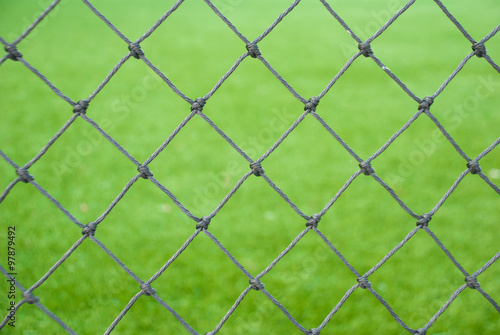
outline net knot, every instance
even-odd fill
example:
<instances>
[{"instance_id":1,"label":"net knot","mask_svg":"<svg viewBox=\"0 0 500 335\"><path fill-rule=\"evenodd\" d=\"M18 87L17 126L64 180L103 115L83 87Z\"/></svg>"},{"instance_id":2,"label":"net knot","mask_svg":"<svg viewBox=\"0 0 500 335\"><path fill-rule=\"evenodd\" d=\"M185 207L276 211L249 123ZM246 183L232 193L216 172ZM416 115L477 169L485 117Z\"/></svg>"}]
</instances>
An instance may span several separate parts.
<instances>
[{"instance_id":1,"label":"net knot","mask_svg":"<svg viewBox=\"0 0 500 335\"><path fill-rule=\"evenodd\" d=\"M364 42L358 44L358 48L363 56L368 57L373 54L373 52L369 43Z\"/></svg>"},{"instance_id":2,"label":"net knot","mask_svg":"<svg viewBox=\"0 0 500 335\"><path fill-rule=\"evenodd\" d=\"M307 228L308 227L316 228L317 227L320 220L321 220L321 216L318 214L313 214L309 219L306 224Z\"/></svg>"},{"instance_id":3,"label":"net knot","mask_svg":"<svg viewBox=\"0 0 500 335\"><path fill-rule=\"evenodd\" d=\"M313 97L309 99L307 103L305 103L305 105L304 110L307 111L311 112L315 111L316 108L320 101L319 100L317 97Z\"/></svg>"},{"instance_id":4,"label":"net knot","mask_svg":"<svg viewBox=\"0 0 500 335\"><path fill-rule=\"evenodd\" d=\"M151 296L156 294L156 290L154 288L153 289L149 283L144 283L140 285L141 289L144 293L145 295L150 296Z\"/></svg>"},{"instance_id":5,"label":"net knot","mask_svg":"<svg viewBox=\"0 0 500 335\"><path fill-rule=\"evenodd\" d=\"M252 42L251 42L246 45L246 48L249 54L252 58L256 58L261 55L261 53L256 43Z\"/></svg>"},{"instance_id":6,"label":"net knot","mask_svg":"<svg viewBox=\"0 0 500 335\"><path fill-rule=\"evenodd\" d=\"M266 286L262 283L261 283L259 279L257 279L253 278L255 279L250 279L249 282L251 284L251 288L255 290L263 290L265 287Z\"/></svg>"},{"instance_id":7,"label":"net knot","mask_svg":"<svg viewBox=\"0 0 500 335\"><path fill-rule=\"evenodd\" d=\"M198 113L202 111L205 104L206 104L206 100L203 98L198 98L192 103L191 107L191 111L194 111Z\"/></svg>"},{"instance_id":8,"label":"net knot","mask_svg":"<svg viewBox=\"0 0 500 335\"><path fill-rule=\"evenodd\" d=\"M359 165L360 168L362 173L366 175L370 175L374 173L375 172L373 168L369 162L363 162L359 163Z\"/></svg>"},{"instance_id":9,"label":"net knot","mask_svg":"<svg viewBox=\"0 0 500 335\"><path fill-rule=\"evenodd\" d=\"M260 162L254 162L250 164L250 168L252 169L252 173L256 176L260 176L264 174L265 172Z\"/></svg>"},{"instance_id":10,"label":"net knot","mask_svg":"<svg viewBox=\"0 0 500 335\"><path fill-rule=\"evenodd\" d=\"M200 221L197 223L196 228L197 229L205 230L209 228L208 227L210 223L211 219L209 217L203 216Z\"/></svg>"},{"instance_id":11,"label":"net knot","mask_svg":"<svg viewBox=\"0 0 500 335\"><path fill-rule=\"evenodd\" d=\"M479 289L480 287L480 286L479 282L478 282L476 277L472 276L467 276L465 279L467 286L472 289Z\"/></svg>"},{"instance_id":12,"label":"net knot","mask_svg":"<svg viewBox=\"0 0 500 335\"><path fill-rule=\"evenodd\" d=\"M481 172L482 171L480 166L478 162L474 160L472 160L467 163L467 167L470 171L473 174L477 174Z\"/></svg>"},{"instance_id":13,"label":"net knot","mask_svg":"<svg viewBox=\"0 0 500 335\"><path fill-rule=\"evenodd\" d=\"M144 56L144 53L138 43L130 43L128 47L129 51L130 51L132 56L137 59L140 59L141 56Z\"/></svg>"},{"instance_id":14,"label":"net knot","mask_svg":"<svg viewBox=\"0 0 500 335\"><path fill-rule=\"evenodd\" d=\"M75 113L81 114L85 114L87 109L89 105L89 102L86 100L79 100L75 105L73 111Z\"/></svg>"},{"instance_id":15,"label":"net knot","mask_svg":"<svg viewBox=\"0 0 500 335\"><path fill-rule=\"evenodd\" d=\"M320 335L320 330L319 330L315 328L313 330L312 328L309 332L310 335Z\"/></svg>"},{"instance_id":16,"label":"net knot","mask_svg":"<svg viewBox=\"0 0 500 335\"><path fill-rule=\"evenodd\" d=\"M418 110L424 109L429 110L429 109L432 104L434 100L432 97L425 97L419 105L418 108Z\"/></svg>"},{"instance_id":17,"label":"net knot","mask_svg":"<svg viewBox=\"0 0 500 335\"><path fill-rule=\"evenodd\" d=\"M472 45L472 50L473 50L475 55L480 58L486 56L486 48L484 44L480 42L479 42Z\"/></svg>"},{"instance_id":18,"label":"net knot","mask_svg":"<svg viewBox=\"0 0 500 335\"><path fill-rule=\"evenodd\" d=\"M365 289L369 289L373 286L371 284L366 277L362 276L357 278L357 282L358 282L361 288Z\"/></svg>"},{"instance_id":19,"label":"net knot","mask_svg":"<svg viewBox=\"0 0 500 335\"><path fill-rule=\"evenodd\" d=\"M144 179L148 179L148 178L153 176L153 174L146 165L142 165L137 168L139 169L137 169L140 174L140 176Z\"/></svg>"},{"instance_id":20,"label":"net knot","mask_svg":"<svg viewBox=\"0 0 500 335\"><path fill-rule=\"evenodd\" d=\"M28 173L28 171L24 168L20 168L16 170L16 174L20 177L21 181L25 183L29 183L30 181L34 180L34 177Z\"/></svg>"},{"instance_id":21,"label":"net knot","mask_svg":"<svg viewBox=\"0 0 500 335\"><path fill-rule=\"evenodd\" d=\"M92 223L88 223L82 230L82 235L94 236L97 226L98 225L94 222L90 222Z\"/></svg>"},{"instance_id":22,"label":"net knot","mask_svg":"<svg viewBox=\"0 0 500 335\"><path fill-rule=\"evenodd\" d=\"M21 58L22 58L22 54L18 51L16 46L12 44L8 44L5 46L5 50L8 54L7 57L12 60L17 61Z\"/></svg>"},{"instance_id":23,"label":"net knot","mask_svg":"<svg viewBox=\"0 0 500 335\"><path fill-rule=\"evenodd\" d=\"M28 290L23 292L23 299L27 302L25 303L31 304L35 304L39 302L39 298L33 295L34 294L30 291Z\"/></svg>"},{"instance_id":24,"label":"net knot","mask_svg":"<svg viewBox=\"0 0 500 335\"><path fill-rule=\"evenodd\" d=\"M414 334L415 335L426 335L427 330L423 328L420 328L416 330Z\"/></svg>"},{"instance_id":25,"label":"net knot","mask_svg":"<svg viewBox=\"0 0 500 335\"><path fill-rule=\"evenodd\" d=\"M431 221L432 217L430 214L426 213L425 213L421 215L421 216L418 220L416 225L422 227L427 227L429 222Z\"/></svg>"}]
</instances>

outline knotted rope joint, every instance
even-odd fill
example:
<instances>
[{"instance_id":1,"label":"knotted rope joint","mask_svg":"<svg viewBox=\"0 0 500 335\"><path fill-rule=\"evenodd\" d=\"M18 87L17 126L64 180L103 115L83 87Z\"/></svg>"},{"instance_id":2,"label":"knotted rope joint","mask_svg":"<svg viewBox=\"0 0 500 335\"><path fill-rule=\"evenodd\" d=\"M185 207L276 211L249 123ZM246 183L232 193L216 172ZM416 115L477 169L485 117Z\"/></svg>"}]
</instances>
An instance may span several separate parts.
<instances>
[{"instance_id":1,"label":"knotted rope joint","mask_svg":"<svg viewBox=\"0 0 500 335\"><path fill-rule=\"evenodd\" d=\"M79 114L85 114L87 109L89 105L89 102L86 100L81 100L76 103L74 107L73 112Z\"/></svg>"},{"instance_id":2,"label":"knotted rope joint","mask_svg":"<svg viewBox=\"0 0 500 335\"><path fill-rule=\"evenodd\" d=\"M259 162L254 162L250 164L250 168L252 169L252 173L256 176L260 176L264 174L265 172L263 168Z\"/></svg>"},{"instance_id":3,"label":"knotted rope joint","mask_svg":"<svg viewBox=\"0 0 500 335\"><path fill-rule=\"evenodd\" d=\"M31 304L35 304L39 302L39 298L33 295L34 294L30 291L24 291L23 294L23 299L27 302L25 303Z\"/></svg>"},{"instance_id":4,"label":"knotted rope joint","mask_svg":"<svg viewBox=\"0 0 500 335\"><path fill-rule=\"evenodd\" d=\"M370 175L374 173L375 172L373 168L369 162L363 162L359 163L359 165L360 168L362 173L366 175Z\"/></svg>"},{"instance_id":5,"label":"knotted rope joint","mask_svg":"<svg viewBox=\"0 0 500 335\"><path fill-rule=\"evenodd\" d=\"M202 112L203 108L206 103L206 100L203 98L198 98L192 103L191 107L191 111L193 111L197 113Z\"/></svg>"},{"instance_id":6,"label":"knotted rope joint","mask_svg":"<svg viewBox=\"0 0 500 335\"><path fill-rule=\"evenodd\" d=\"M246 48L249 54L252 58L256 58L261 55L261 53L256 43L252 42L251 42L246 45Z\"/></svg>"},{"instance_id":7,"label":"knotted rope joint","mask_svg":"<svg viewBox=\"0 0 500 335\"><path fill-rule=\"evenodd\" d=\"M97 226L98 225L94 222L90 222L92 223L88 223L82 230L82 235L94 236Z\"/></svg>"},{"instance_id":8,"label":"knotted rope joint","mask_svg":"<svg viewBox=\"0 0 500 335\"><path fill-rule=\"evenodd\" d=\"M28 171L24 168L20 168L16 170L16 174L20 177L21 181L25 183L29 183L30 181L34 180L34 177L28 173Z\"/></svg>"},{"instance_id":9,"label":"knotted rope joint","mask_svg":"<svg viewBox=\"0 0 500 335\"><path fill-rule=\"evenodd\" d=\"M473 50L475 55L480 58L485 57L487 53L485 45L482 43L479 42L472 45L472 50Z\"/></svg>"},{"instance_id":10,"label":"knotted rope joint","mask_svg":"<svg viewBox=\"0 0 500 335\"><path fill-rule=\"evenodd\" d=\"M205 230L209 228L208 227L210 223L210 218L209 218L205 216L197 223L196 228L197 229Z\"/></svg>"},{"instance_id":11,"label":"knotted rope joint","mask_svg":"<svg viewBox=\"0 0 500 335\"><path fill-rule=\"evenodd\" d=\"M467 167L470 171L473 174L477 174L481 172L482 171L480 166L478 162L474 160L472 160L467 163Z\"/></svg>"},{"instance_id":12,"label":"knotted rope joint","mask_svg":"<svg viewBox=\"0 0 500 335\"><path fill-rule=\"evenodd\" d=\"M358 48L363 56L366 57L371 57L369 56L373 54L373 51L369 43L364 42L358 44Z\"/></svg>"},{"instance_id":13,"label":"knotted rope joint","mask_svg":"<svg viewBox=\"0 0 500 335\"><path fill-rule=\"evenodd\" d=\"M22 58L22 54L18 51L16 46L11 44L7 44L4 49L8 53L7 57L12 60L15 61L19 61L20 58Z\"/></svg>"},{"instance_id":14,"label":"knotted rope joint","mask_svg":"<svg viewBox=\"0 0 500 335\"><path fill-rule=\"evenodd\" d=\"M317 228L318 224L321 219L321 216L318 214L313 214L309 219L306 224L307 227Z\"/></svg>"},{"instance_id":15,"label":"knotted rope joint","mask_svg":"<svg viewBox=\"0 0 500 335\"><path fill-rule=\"evenodd\" d=\"M313 97L309 99L307 103L305 103L305 105L304 110L307 111L312 112L316 110L316 108L320 101L317 97Z\"/></svg>"},{"instance_id":16,"label":"knotted rope joint","mask_svg":"<svg viewBox=\"0 0 500 335\"><path fill-rule=\"evenodd\" d=\"M373 286L371 284L366 277L362 276L357 278L357 282L358 282L361 288L365 289L369 289Z\"/></svg>"},{"instance_id":17,"label":"knotted rope joint","mask_svg":"<svg viewBox=\"0 0 500 335\"><path fill-rule=\"evenodd\" d=\"M478 282L476 277L470 276L469 276L465 278L466 283L469 288L474 289L479 289L480 287L480 286L479 282Z\"/></svg>"},{"instance_id":18,"label":"knotted rope joint","mask_svg":"<svg viewBox=\"0 0 500 335\"><path fill-rule=\"evenodd\" d=\"M137 169L143 179L148 179L148 178L153 176L153 174L149 169L147 166L143 165L139 167Z\"/></svg>"},{"instance_id":19,"label":"knotted rope joint","mask_svg":"<svg viewBox=\"0 0 500 335\"><path fill-rule=\"evenodd\" d=\"M147 283L143 283L142 285L141 283L141 289L144 293L145 295L150 296L157 294L155 289L151 287L151 285Z\"/></svg>"},{"instance_id":20,"label":"knotted rope joint","mask_svg":"<svg viewBox=\"0 0 500 335\"><path fill-rule=\"evenodd\" d=\"M265 287L266 286L262 283L261 283L259 279L250 279L249 282L254 290L263 290Z\"/></svg>"},{"instance_id":21,"label":"knotted rope joint","mask_svg":"<svg viewBox=\"0 0 500 335\"><path fill-rule=\"evenodd\" d=\"M131 53L132 56L137 59L140 59L141 56L144 56L144 53L138 43L132 43L130 44L129 44L128 48Z\"/></svg>"},{"instance_id":22,"label":"knotted rope joint","mask_svg":"<svg viewBox=\"0 0 500 335\"><path fill-rule=\"evenodd\" d=\"M418 220L416 224L418 226L423 227L427 227L429 222L431 221L432 217L430 214L426 213L424 214L422 214L420 218Z\"/></svg>"},{"instance_id":23,"label":"knotted rope joint","mask_svg":"<svg viewBox=\"0 0 500 335\"><path fill-rule=\"evenodd\" d=\"M429 97L425 97L419 105L418 108L418 110L425 109L425 110L429 110L429 109L432 104L434 100L433 98L428 96Z\"/></svg>"}]
</instances>

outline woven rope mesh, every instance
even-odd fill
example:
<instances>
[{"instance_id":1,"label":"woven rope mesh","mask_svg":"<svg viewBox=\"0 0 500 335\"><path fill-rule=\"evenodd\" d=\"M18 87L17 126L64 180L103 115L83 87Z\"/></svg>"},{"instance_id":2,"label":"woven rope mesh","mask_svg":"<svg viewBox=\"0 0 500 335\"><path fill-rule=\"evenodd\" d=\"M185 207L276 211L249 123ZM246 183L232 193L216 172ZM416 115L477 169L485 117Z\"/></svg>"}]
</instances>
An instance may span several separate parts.
<instances>
[{"instance_id":1,"label":"woven rope mesh","mask_svg":"<svg viewBox=\"0 0 500 335\"><path fill-rule=\"evenodd\" d=\"M139 2L90 0L66 1L0 3L0 41L5 49L0 55L0 196L2 299L1 332L25 334L321 334L418 334L459 333L498 334L500 327L499 207L500 183L499 125L500 87L500 7L494 0L463 4L452 1L356 1L298 0L294 1L192 0Z\"/></svg>"}]
</instances>

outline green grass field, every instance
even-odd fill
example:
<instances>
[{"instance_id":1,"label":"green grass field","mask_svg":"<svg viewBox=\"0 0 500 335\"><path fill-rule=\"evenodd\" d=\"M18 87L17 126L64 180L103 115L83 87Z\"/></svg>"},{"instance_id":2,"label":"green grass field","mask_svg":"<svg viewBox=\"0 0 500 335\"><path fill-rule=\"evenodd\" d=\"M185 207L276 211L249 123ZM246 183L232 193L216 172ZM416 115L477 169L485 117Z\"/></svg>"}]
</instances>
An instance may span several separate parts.
<instances>
[{"instance_id":1,"label":"green grass field","mask_svg":"<svg viewBox=\"0 0 500 335\"><path fill-rule=\"evenodd\" d=\"M25 59L74 102L87 98L128 51L127 45L80 1L63 1L17 47ZM28 171L36 181L81 223L86 224L99 218L137 172L137 167L82 118L78 118ZM186 0L141 46L147 58L190 99L205 96L246 50L245 45L202 0ZM143 163L190 113L190 107L141 61L131 57L90 104L86 114L138 161ZM418 106L374 61L361 55L322 99L316 111L362 160L370 157L417 112ZM139 179L98 226L95 236L144 282L154 275L196 230L196 222L185 215L167 195L147 180ZM43 305L79 334L103 334L141 286L88 238L34 293ZM209 100L202 111L255 161L266 152L304 111L304 104L293 96L258 59L247 57ZM303 0L259 45L262 55L305 100L318 95L357 51L357 44L319 1ZM471 50L471 44L432 0L419 0L371 44L375 55L420 99L433 94ZM209 215L249 169L249 163L200 117L195 116L149 166L155 177L197 218ZM367 272L415 228L416 219L409 215L375 179L360 174L321 219L318 228L361 275ZM253 277L259 274L305 229L305 222L262 178L251 175L212 220L208 229ZM308 216L319 213L359 168L356 160L310 114L262 164L268 177ZM200 334L211 332L247 286L249 280L205 234L200 233L191 244L152 285L160 297ZM430 212L466 168L466 163L426 114L420 116L391 146L372 162L373 169L417 215ZM421 230L368 279L409 328L423 328L464 281L464 276L427 233ZM82 235L81 229L33 186L20 182L0 204L0 266L7 268L8 227L16 226L16 279L27 289L43 277ZM262 280L266 288L306 330L318 327L356 281L356 277L313 231L309 232ZM72 116L72 107L18 61L6 60L0 67L0 150L20 167L31 161ZM500 196L478 176L469 173L433 217L428 226L470 275L499 253ZM475 158L499 138L500 74L483 58L473 57L436 99L430 110L469 157ZM320 334L408 334L369 291L357 288ZM500 334L500 314L478 291L467 288L436 321L426 334ZM302 334L263 293L251 290L218 334ZM133 42L173 5L173 0L148 2L96 0L90 2ZM253 41L288 7L292 0L212 0L245 37ZM190 334L178 321L152 297L142 295L116 327L112 334ZM406 1L340 1L328 1L361 40L371 37ZM493 0L460 2L448 0L443 3L477 42L500 24L500 4ZM0 36L11 44L50 3L44 1L0 1ZM16 328L5 326L2 334L66 334L58 324L33 305L25 304L16 312ZM500 265L498 261L477 277L482 289L500 304ZM479 161L483 172L495 185L500 186L500 148L496 148ZM14 168L0 156L0 195L17 176ZM485 43L489 56L500 65L500 38L498 34ZM1 279L0 309L7 313L9 284ZM18 289L15 301L23 299Z\"/></svg>"}]
</instances>

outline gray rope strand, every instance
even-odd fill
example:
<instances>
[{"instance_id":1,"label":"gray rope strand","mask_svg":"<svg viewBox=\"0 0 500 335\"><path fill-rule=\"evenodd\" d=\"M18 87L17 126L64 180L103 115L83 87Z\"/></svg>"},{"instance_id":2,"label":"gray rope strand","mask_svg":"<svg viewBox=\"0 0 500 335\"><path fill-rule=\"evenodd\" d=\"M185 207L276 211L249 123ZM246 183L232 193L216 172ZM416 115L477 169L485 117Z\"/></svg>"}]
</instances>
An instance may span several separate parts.
<instances>
[{"instance_id":1,"label":"gray rope strand","mask_svg":"<svg viewBox=\"0 0 500 335\"><path fill-rule=\"evenodd\" d=\"M390 18L388 22L387 22L373 35L369 38L367 40L365 43L370 43L384 32L391 25L411 6L415 3L415 0L410 0L395 14Z\"/></svg>"},{"instance_id":2,"label":"gray rope strand","mask_svg":"<svg viewBox=\"0 0 500 335\"><path fill-rule=\"evenodd\" d=\"M24 39L34 28L38 26L38 25L55 7L57 5L60 3L60 0L55 0L43 11L27 29L11 44L16 45Z\"/></svg>"},{"instance_id":3,"label":"gray rope strand","mask_svg":"<svg viewBox=\"0 0 500 335\"><path fill-rule=\"evenodd\" d=\"M230 21L219 11L217 7L213 5L213 3L209 0L204 0L207 4L222 21L240 38L245 44L249 44L250 42L246 37L242 35Z\"/></svg>"},{"instance_id":4,"label":"gray rope strand","mask_svg":"<svg viewBox=\"0 0 500 335\"><path fill-rule=\"evenodd\" d=\"M87 237L88 236L81 236L70 248L43 276L34 284L30 287L27 291L31 292L38 288L41 285L54 273L61 264L69 258L71 254L75 251L78 246L80 246Z\"/></svg>"},{"instance_id":5,"label":"gray rope strand","mask_svg":"<svg viewBox=\"0 0 500 335\"><path fill-rule=\"evenodd\" d=\"M358 44L362 43L362 41L354 32L345 22L332 8L327 2L326 0L320 0L320 1L328 11L342 26L348 33L351 37L353 37Z\"/></svg>"},{"instance_id":6,"label":"gray rope strand","mask_svg":"<svg viewBox=\"0 0 500 335\"><path fill-rule=\"evenodd\" d=\"M217 325L212 332L205 334L206 335L214 335L219 332L222 327L229 318L235 311L236 309L241 303L247 294L252 290L252 286L248 286L239 296L236 300L235 302Z\"/></svg>"},{"instance_id":7,"label":"gray rope strand","mask_svg":"<svg viewBox=\"0 0 500 335\"><path fill-rule=\"evenodd\" d=\"M153 26L144 33L135 43L140 43L150 36L173 12L175 12L184 1L185 0L178 0L170 9L155 22Z\"/></svg>"},{"instance_id":8,"label":"gray rope strand","mask_svg":"<svg viewBox=\"0 0 500 335\"><path fill-rule=\"evenodd\" d=\"M327 326L327 325L335 314L337 313L347 300L352 294L359 286L359 284L355 284L357 285L354 285L348 290L337 304L318 327L315 329L320 332L323 328Z\"/></svg>"},{"instance_id":9,"label":"gray rope strand","mask_svg":"<svg viewBox=\"0 0 500 335\"><path fill-rule=\"evenodd\" d=\"M184 127L197 113L197 111L192 111L174 130L160 146L142 165L145 166L149 165L170 143L174 138Z\"/></svg>"},{"instance_id":10,"label":"gray rope strand","mask_svg":"<svg viewBox=\"0 0 500 335\"><path fill-rule=\"evenodd\" d=\"M63 126L49 141L34 158L24 165L23 169L28 169L44 155L48 150L55 142L69 127L77 118L79 115L75 113L72 116Z\"/></svg>"},{"instance_id":11,"label":"gray rope strand","mask_svg":"<svg viewBox=\"0 0 500 335\"><path fill-rule=\"evenodd\" d=\"M463 68L468 61L474 56L474 52L472 52L464 58L459 64L456 69L452 72L444 82L432 96L432 98L436 98L444 89L451 81Z\"/></svg>"},{"instance_id":12,"label":"gray rope strand","mask_svg":"<svg viewBox=\"0 0 500 335\"><path fill-rule=\"evenodd\" d=\"M286 16L299 4L301 0L294 0L294 1L285 11L281 13L277 19L260 35L252 42L256 44L259 42L271 32L283 19Z\"/></svg>"},{"instance_id":13,"label":"gray rope strand","mask_svg":"<svg viewBox=\"0 0 500 335\"><path fill-rule=\"evenodd\" d=\"M474 45L475 41L465 29L458 21L449 11L440 0L434 0L435 2L441 9L444 13L453 23L468 40Z\"/></svg>"},{"instance_id":14,"label":"gray rope strand","mask_svg":"<svg viewBox=\"0 0 500 335\"><path fill-rule=\"evenodd\" d=\"M197 229L183 244L166 263L145 283L150 284L160 277L167 269L185 250L191 243L194 239L194 238L198 236L201 231L200 229Z\"/></svg>"},{"instance_id":15,"label":"gray rope strand","mask_svg":"<svg viewBox=\"0 0 500 335\"><path fill-rule=\"evenodd\" d=\"M418 232L421 228L422 227L416 227L407 234L403 240L399 243L386 255L372 268L363 275L363 277L368 277L371 275L380 268L384 264L398 251Z\"/></svg>"},{"instance_id":16,"label":"gray rope strand","mask_svg":"<svg viewBox=\"0 0 500 335\"><path fill-rule=\"evenodd\" d=\"M87 0L82 0L85 5L98 17L116 34L124 41L129 45L132 43L129 39L120 32L106 17L102 14Z\"/></svg>"},{"instance_id":17,"label":"gray rope strand","mask_svg":"<svg viewBox=\"0 0 500 335\"><path fill-rule=\"evenodd\" d=\"M23 64L31 71L41 79L44 83L48 85L51 90L58 96L75 107L76 103L64 94L57 88L42 74L30 64L23 58L20 58L19 61Z\"/></svg>"}]
</instances>

